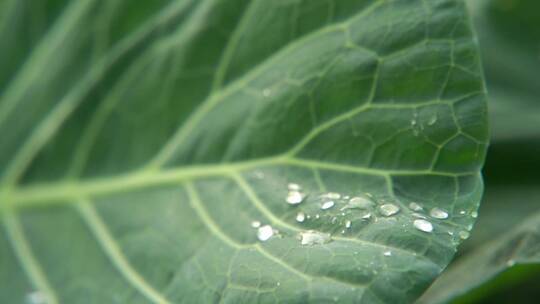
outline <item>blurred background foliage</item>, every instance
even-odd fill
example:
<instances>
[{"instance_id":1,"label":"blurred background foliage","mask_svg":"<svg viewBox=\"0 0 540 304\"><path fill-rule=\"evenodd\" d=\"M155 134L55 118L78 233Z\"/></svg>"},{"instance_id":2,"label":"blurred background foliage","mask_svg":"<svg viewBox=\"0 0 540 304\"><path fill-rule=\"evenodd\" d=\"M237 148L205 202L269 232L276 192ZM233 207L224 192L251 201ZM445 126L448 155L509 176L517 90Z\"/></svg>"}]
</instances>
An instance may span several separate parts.
<instances>
[{"instance_id":1,"label":"blurred background foliage","mask_svg":"<svg viewBox=\"0 0 540 304\"><path fill-rule=\"evenodd\" d=\"M490 100L491 142L484 171L486 190L477 221L471 237L461 247L455 260L422 298L421 302L482 303L540 303L540 108L540 0L467 0L477 30Z\"/></svg>"}]
</instances>

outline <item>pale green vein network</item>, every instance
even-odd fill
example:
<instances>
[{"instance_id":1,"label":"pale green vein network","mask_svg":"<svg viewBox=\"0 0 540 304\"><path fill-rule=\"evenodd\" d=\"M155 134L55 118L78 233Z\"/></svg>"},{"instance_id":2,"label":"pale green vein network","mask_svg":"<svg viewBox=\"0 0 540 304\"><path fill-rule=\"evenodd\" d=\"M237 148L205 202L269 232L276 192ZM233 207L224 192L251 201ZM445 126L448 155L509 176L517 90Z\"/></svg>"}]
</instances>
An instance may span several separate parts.
<instances>
[{"instance_id":1,"label":"pale green vein network","mask_svg":"<svg viewBox=\"0 0 540 304\"><path fill-rule=\"evenodd\" d=\"M20 263L34 286L45 298L49 304L57 304L58 300L54 291L51 287L38 261L37 261L25 236L16 214L11 210L7 208L3 208L3 220L5 229L8 235L9 240Z\"/></svg>"},{"instance_id":2,"label":"pale green vein network","mask_svg":"<svg viewBox=\"0 0 540 304\"><path fill-rule=\"evenodd\" d=\"M77 209L99 243L105 251L115 266L124 278L146 297L154 303L163 304L171 304L168 300L145 281L131 266L114 239L112 237L106 226L88 200L81 200L76 205Z\"/></svg>"}]
</instances>

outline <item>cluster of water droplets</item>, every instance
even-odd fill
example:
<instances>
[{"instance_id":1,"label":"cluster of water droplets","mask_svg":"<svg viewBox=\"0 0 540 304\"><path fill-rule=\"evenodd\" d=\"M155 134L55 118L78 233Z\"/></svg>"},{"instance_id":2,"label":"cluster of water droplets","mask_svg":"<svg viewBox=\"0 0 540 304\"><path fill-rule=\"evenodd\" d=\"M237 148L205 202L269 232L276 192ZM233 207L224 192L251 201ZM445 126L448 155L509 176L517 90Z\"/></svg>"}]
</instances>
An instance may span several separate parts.
<instances>
[{"instance_id":1,"label":"cluster of water droplets","mask_svg":"<svg viewBox=\"0 0 540 304\"><path fill-rule=\"evenodd\" d=\"M414 136L419 136L420 132L422 132L426 127L427 126L432 126L437 122L438 118L438 117L437 113L433 113L428 119L427 117L427 122L425 119L423 122L419 121L418 114L417 112L413 112L413 117L410 122L411 128Z\"/></svg>"},{"instance_id":2,"label":"cluster of water droplets","mask_svg":"<svg viewBox=\"0 0 540 304\"><path fill-rule=\"evenodd\" d=\"M292 207L299 208L304 202L309 201L308 205L311 212L318 210L315 214L311 214L303 208L297 212L294 218L296 222L301 223L322 219L329 219L329 223L337 227L338 223L343 227L340 233L344 234L360 221L366 223L372 220L376 222L382 218L393 220L402 210L399 204L383 199L376 199L369 193L358 195L346 195L335 192L329 192L314 194L304 191L298 183L288 183L285 202ZM449 212L442 208L436 207L426 210L419 202L409 202L407 214L412 215L412 227L425 233L431 233L435 230L434 222L444 221L450 218ZM311 245L324 244L332 241L331 234L308 229L299 233L297 237L301 245ZM263 242L279 235L279 231L267 224L265 225L255 220L251 226L257 230L257 238ZM468 229L457 232L457 237L467 240L472 224ZM472 211L469 216L476 218L478 214ZM436 118L428 121L428 125L436 122ZM384 256L391 256L391 251L384 252ZM454 237L454 232L448 229L448 234ZM460 211L459 215L465 215L466 211Z\"/></svg>"}]
</instances>

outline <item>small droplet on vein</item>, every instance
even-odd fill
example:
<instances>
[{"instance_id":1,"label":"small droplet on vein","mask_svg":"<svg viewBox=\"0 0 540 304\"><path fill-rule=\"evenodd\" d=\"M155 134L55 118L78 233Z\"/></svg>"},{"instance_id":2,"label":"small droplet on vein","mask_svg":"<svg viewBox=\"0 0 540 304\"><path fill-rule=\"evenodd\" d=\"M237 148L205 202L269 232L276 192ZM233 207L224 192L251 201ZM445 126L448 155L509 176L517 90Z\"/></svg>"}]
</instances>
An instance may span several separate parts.
<instances>
[{"instance_id":1,"label":"small droplet on vein","mask_svg":"<svg viewBox=\"0 0 540 304\"><path fill-rule=\"evenodd\" d=\"M444 210L436 207L430 210L430 216L437 219L447 219L449 215L447 214L449 213Z\"/></svg>"},{"instance_id":2,"label":"small droplet on vein","mask_svg":"<svg viewBox=\"0 0 540 304\"><path fill-rule=\"evenodd\" d=\"M429 232L428 233L433 231L433 226L429 221L422 219L417 219L413 221L413 223L414 227L421 231L425 232Z\"/></svg>"},{"instance_id":3,"label":"small droplet on vein","mask_svg":"<svg viewBox=\"0 0 540 304\"><path fill-rule=\"evenodd\" d=\"M397 214L400 210L400 208L396 205L389 203L385 203L387 204L384 204L379 207L379 211L383 216L388 217Z\"/></svg>"},{"instance_id":4,"label":"small droplet on vein","mask_svg":"<svg viewBox=\"0 0 540 304\"><path fill-rule=\"evenodd\" d=\"M330 234L324 233L319 232L311 230L307 230L309 231L300 232L298 236L298 237L300 241L301 245L308 245L325 244L331 241L331 237Z\"/></svg>"},{"instance_id":5,"label":"small droplet on vein","mask_svg":"<svg viewBox=\"0 0 540 304\"><path fill-rule=\"evenodd\" d=\"M258 239L263 242L269 240L274 234L274 229L269 225L265 225L263 226L258 228L257 235Z\"/></svg>"},{"instance_id":6,"label":"small droplet on vein","mask_svg":"<svg viewBox=\"0 0 540 304\"><path fill-rule=\"evenodd\" d=\"M326 201L328 202L324 202L321 206L322 211L323 210L326 210L331 208L335 205L334 201Z\"/></svg>"},{"instance_id":7,"label":"small droplet on vein","mask_svg":"<svg viewBox=\"0 0 540 304\"><path fill-rule=\"evenodd\" d=\"M304 222L306 217L304 213L303 212L299 212L296 216L296 221L299 222Z\"/></svg>"}]
</instances>

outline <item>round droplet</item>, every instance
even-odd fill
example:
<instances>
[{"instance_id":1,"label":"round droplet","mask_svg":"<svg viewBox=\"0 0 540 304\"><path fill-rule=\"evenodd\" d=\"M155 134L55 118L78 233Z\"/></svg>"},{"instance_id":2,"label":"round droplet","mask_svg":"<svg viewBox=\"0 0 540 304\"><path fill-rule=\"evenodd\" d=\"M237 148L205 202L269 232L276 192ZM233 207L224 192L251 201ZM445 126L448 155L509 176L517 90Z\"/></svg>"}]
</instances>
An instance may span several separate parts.
<instances>
[{"instance_id":1,"label":"round droplet","mask_svg":"<svg viewBox=\"0 0 540 304\"><path fill-rule=\"evenodd\" d=\"M259 228L261 226L261 222L259 221L252 221L251 224L252 227L255 228Z\"/></svg>"},{"instance_id":2,"label":"round droplet","mask_svg":"<svg viewBox=\"0 0 540 304\"><path fill-rule=\"evenodd\" d=\"M428 233L433 231L433 226L429 221L422 219L416 219L418 220L414 220L413 223L414 227L421 231L425 232L429 232Z\"/></svg>"},{"instance_id":3,"label":"round droplet","mask_svg":"<svg viewBox=\"0 0 540 304\"><path fill-rule=\"evenodd\" d=\"M288 189L291 191L299 191L301 188L298 184L294 183L289 183L288 185Z\"/></svg>"},{"instance_id":4,"label":"round droplet","mask_svg":"<svg viewBox=\"0 0 540 304\"><path fill-rule=\"evenodd\" d=\"M316 219L319 219L320 217L319 213L318 215L317 213L315 216Z\"/></svg>"},{"instance_id":5,"label":"round droplet","mask_svg":"<svg viewBox=\"0 0 540 304\"><path fill-rule=\"evenodd\" d=\"M376 204L370 198L366 197L362 197L358 196L359 197L354 197L349 200L348 203L340 210L351 209L368 209L372 207L372 206Z\"/></svg>"},{"instance_id":6,"label":"round droplet","mask_svg":"<svg viewBox=\"0 0 540 304\"><path fill-rule=\"evenodd\" d=\"M372 215L370 212L367 213L362 216L362 219L370 219Z\"/></svg>"},{"instance_id":7,"label":"round droplet","mask_svg":"<svg viewBox=\"0 0 540 304\"><path fill-rule=\"evenodd\" d=\"M302 203L305 197L305 194L299 191L294 190L289 192L287 196L286 201L288 204L295 205Z\"/></svg>"},{"instance_id":8,"label":"round droplet","mask_svg":"<svg viewBox=\"0 0 540 304\"><path fill-rule=\"evenodd\" d=\"M48 303L46 295L43 292L39 291L34 291L32 292L31 292L26 295L26 299L27 303L32 304L44 304Z\"/></svg>"},{"instance_id":9,"label":"round droplet","mask_svg":"<svg viewBox=\"0 0 540 304\"><path fill-rule=\"evenodd\" d=\"M460 211L459 212L460 215L465 215L466 213L466 211L464 210L462 210Z\"/></svg>"},{"instance_id":10,"label":"round droplet","mask_svg":"<svg viewBox=\"0 0 540 304\"><path fill-rule=\"evenodd\" d=\"M300 232L299 235L298 234L301 245L308 245L325 244L331 241L331 237L330 234L323 233L311 230Z\"/></svg>"},{"instance_id":11,"label":"round droplet","mask_svg":"<svg viewBox=\"0 0 540 304\"><path fill-rule=\"evenodd\" d=\"M269 240L274 234L274 229L269 225L265 225L263 226L258 228L257 234L257 238L261 241L264 241L262 242Z\"/></svg>"},{"instance_id":12,"label":"round droplet","mask_svg":"<svg viewBox=\"0 0 540 304\"><path fill-rule=\"evenodd\" d=\"M445 210L436 207L430 210L430 216L437 219L447 219L449 215L448 214Z\"/></svg>"},{"instance_id":13,"label":"round droplet","mask_svg":"<svg viewBox=\"0 0 540 304\"><path fill-rule=\"evenodd\" d=\"M516 263L516 261L512 259L511 259L507 261L507 266L510 267L514 266Z\"/></svg>"},{"instance_id":14,"label":"round droplet","mask_svg":"<svg viewBox=\"0 0 540 304\"><path fill-rule=\"evenodd\" d=\"M473 218L477 218L478 217L478 213L476 211L472 211L474 212L471 212L471 217Z\"/></svg>"},{"instance_id":15,"label":"round droplet","mask_svg":"<svg viewBox=\"0 0 540 304\"><path fill-rule=\"evenodd\" d=\"M459 234L460 238L464 240L468 239L470 237L470 233L467 231L460 231Z\"/></svg>"},{"instance_id":16,"label":"round droplet","mask_svg":"<svg viewBox=\"0 0 540 304\"><path fill-rule=\"evenodd\" d=\"M326 210L331 208L335 205L334 201L326 201L328 202L324 202L321 206L322 211L323 210Z\"/></svg>"},{"instance_id":17,"label":"round droplet","mask_svg":"<svg viewBox=\"0 0 540 304\"><path fill-rule=\"evenodd\" d=\"M347 222L346 220L345 226L346 228L350 228L352 224L352 223L349 219Z\"/></svg>"},{"instance_id":18,"label":"round droplet","mask_svg":"<svg viewBox=\"0 0 540 304\"><path fill-rule=\"evenodd\" d=\"M427 123L430 126L434 125L437 121L438 117L437 118L437 114L434 114L434 115L430 117Z\"/></svg>"},{"instance_id":19,"label":"round droplet","mask_svg":"<svg viewBox=\"0 0 540 304\"><path fill-rule=\"evenodd\" d=\"M296 216L296 221L299 222L304 222L306 217L305 218L305 214L303 212L299 212Z\"/></svg>"},{"instance_id":20,"label":"round droplet","mask_svg":"<svg viewBox=\"0 0 540 304\"><path fill-rule=\"evenodd\" d=\"M263 90L262 93L264 97L269 97L271 94L271 90L267 88Z\"/></svg>"},{"instance_id":21,"label":"round droplet","mask_svg":"<svg viewBox=\"0 0 540 304\"><path fill-rule=\"evenodd\" d=\"M341 194L339 193L333 192L329 192L325 194L322 196L326 197L330 199L339 199L341 198Z\"/></svg>"},{"instance_id":22,"label":"round droplet","mask_svg":"<svg viewBox=\"0 0 540 304\"><path fill-rule=\"evenodd\" d=\"M411 214L413 215L412 216L419 218L426 219L428 218L424 215L420 213L415 212Z\"/></svg>"},{"instance_id":23,"label":"round droplet","mask_svg":"<svg viewBox=\"0 0 540 304\"><path fill-rule=\"evenodd\" d=\"M389 250L382 253L384 254L382 255L387 256L392 256L392 252Z\"/></svg>"},{"instance_id":24,"label":"round droplet","mask_svg":"<svg viewBox=\"0 0 540 304\"><path fill-rule=\"evenodd\" d=\"M417 203L416 202L412 202L409 204L409 208L413 211L422 211L423 209L423 207Z\"/></svg>"},{"instance_id":25,"label":"round droplet","mask_svg":"<svg viewBox=\"0 0 540 304\"><path fill-rule=\"evenodd\" d=\"M390 203L385 203L387 204L384 204L379 207L379 211L381 214L382 215L388 217L397 214L400 210L400 208L399 207L395 205Z\"/></svg>"}]
</instances>

